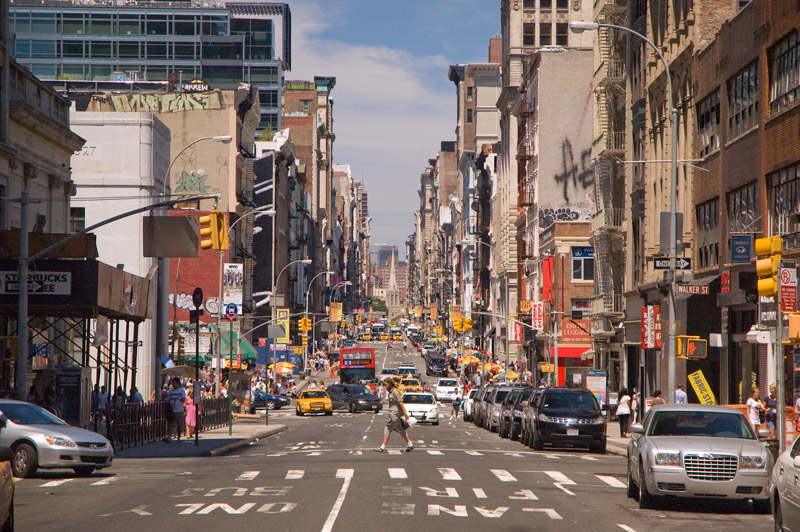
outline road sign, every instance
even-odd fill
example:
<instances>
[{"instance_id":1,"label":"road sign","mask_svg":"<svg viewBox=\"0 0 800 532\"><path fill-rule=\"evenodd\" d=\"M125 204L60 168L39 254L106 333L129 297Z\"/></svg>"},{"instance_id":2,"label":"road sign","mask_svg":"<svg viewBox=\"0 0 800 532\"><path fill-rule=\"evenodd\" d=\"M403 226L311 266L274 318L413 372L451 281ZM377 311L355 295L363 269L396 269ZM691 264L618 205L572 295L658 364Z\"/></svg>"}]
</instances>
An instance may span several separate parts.
<instances>
[{"instance_id":1,"label":"road sign","mask_svg":"<svg viewBox=\"0 0 800 532\"><path fill-rule=\"evenodd\" d=\"M677 351L676 355L680 358L703 359L707 357L707 340L694 337L683 336L679 335L677 338Z\"/></svg>"},{"instance_id":2,"label":"road sign","mask_svg":"<svg viewBox=\"0 0 800 532\"><path fill-rule=\"evenodd\" d=\"M781 309L782 312L797 312L797 275L796 268L789 268L781 267L779 271L780 279L780 287Z\"/></svg>"},{"instance_id":3,"label":"road sign","mask_svg":"<svg viewBox=\"0 0 800 532\"><path fill-rule=\"evenodd\" d=\"M65 295L71 295L71 272L59 272L37 271L28 273L28 294ZM19 293L19 281L18 272L14 271L4 271L0 280L0 294L15 294Z\"/></svg>"},{"instance_id":4,"label":"road sign","mask_svg":"<svg viewBox=\"0 0 800 532\"><path fill-rule=\"evenodd\" d=\"M677 284L677 294L702 295L709 295L710 291L708 285L697 285L681 284Z\"/></svg>"},{"instance_id":5,"label":"road sign","mask_svg":"<svg viewBox=\"0 0 800 532\"><path fill-rule=\"evenodd\" d=\"M226 316L229 321L234 321L238 314L238 307L235 303L230 303L225 306L225 310Z\"/></svg>"},{"instance_id":6,"label":"road sign","mask_svg":"<svg viewBox=\"0 0 800 532\"><path fill-rule=\"evenodd\" d=\"M735 236L731 236L731 263L750 263L752 258L751 256L752 244L752 235L739 235Z\"/></svg>"},{"instance_id":7,"label":"road sign","mask_svg":"<svg viewBox=\"0 0 800 532\"><path fill-rule=\"evenodd\" d=\"M670 270L670 258L654 258L654 270ZM676 270L691 270L691 258L678 257L676 260Z\"/></svg>"},{"instance_id":8,"label":"road sign","mask_svg":"<svg viewBox=\"0 0 800 532\"><path fill-rule=\"evenodd\" d=\"M201 288L197 286L193 292L192 298L194 306L199 309L203 303L203 292Z\"/></svg>"}]
</instances>

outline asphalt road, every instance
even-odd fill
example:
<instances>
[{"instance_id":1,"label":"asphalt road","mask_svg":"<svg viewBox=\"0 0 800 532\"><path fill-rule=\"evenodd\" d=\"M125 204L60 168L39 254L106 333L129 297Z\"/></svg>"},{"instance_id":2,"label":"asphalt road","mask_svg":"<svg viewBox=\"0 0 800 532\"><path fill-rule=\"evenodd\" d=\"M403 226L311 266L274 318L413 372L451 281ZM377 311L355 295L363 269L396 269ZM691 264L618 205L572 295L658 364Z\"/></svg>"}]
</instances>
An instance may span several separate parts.
<instances>
[{"instance_id":1,"label":"asphalt road","mask_svg":"<svg viewBox=\"0 0 800 532\"><path fill-rule=\"evenodd\" d=\"M444 418L439 426L415 426L410 433L417 447L410 454L402 451L404 442L395 434L389 442L389 453L380 454L371 450L381 442L384 414L336 412L333 416L295 416L293 408L270 414L289 426L287 431L244 448L237 454L211 458L117 460L112 468L86 479L74 478L71 472L42 472L37 478L21 480L17 485L16 508L17 530L137 532L150 529L272 531L435 530L439 531L498 530L664 531L696 529L707 531L772 531L772 517L754 514L746 507L714 502L665 504L661 509L641 511L625 494L625 463L622 457L567 450L535 452L457 419ZM385 363L393 367L404 361L415 361L421 367L422 358L394 350Z\"/></svg>"}]
</instances>

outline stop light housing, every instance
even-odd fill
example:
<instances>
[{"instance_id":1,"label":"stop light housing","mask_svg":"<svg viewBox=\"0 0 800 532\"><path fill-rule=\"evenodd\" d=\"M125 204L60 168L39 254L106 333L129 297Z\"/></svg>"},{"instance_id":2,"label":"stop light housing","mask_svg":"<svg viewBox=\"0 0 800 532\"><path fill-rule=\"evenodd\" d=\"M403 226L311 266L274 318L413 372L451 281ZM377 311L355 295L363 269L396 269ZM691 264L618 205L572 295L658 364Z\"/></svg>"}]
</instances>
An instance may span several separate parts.
<instances>
[{"instance_id":1,"label":"stop light housing","mask_svg":"<svg viewBox=\"0 0 800 532\"><path fill-rule=\"evenodd\" d=\"M463 324L463 318L459 317L455 317L453 321L454 321L453 325L453 329L458 332L462 332Z\"/></svg>"},{"instance_id":2,"label":"stop light housing","mask_svg":"<svg viewBox=\"0 0 800 532\"><path fill-rule=\"evenodd\" d=\"M299 319L299 330L304 332L306 331L310 331L312 327L311 326L311 319L306 317Z\"/></svg>"},{"instance_id":3,"label":"stop light housing","mask_svg":"<svg viewBox=\"0 0 800 532\"><path fill-rule=\"evenodd\" d=\"M472 330L472 320L469 318L464 318L463 323L463 332L467 332L471 330Z\"/></svg>"},{"instance_id":4,"label":"stop light housing","mask_svg":"<svg viewBox=\"0 0 800 532\"><path fill-rule=\"evenodd\" d=\"M756 272L758 276L758 292L759 296L776 298L778 291L778 281L777 276L780 263L782 256L782 237L775 235L775 236L756 239L755 244L755 251L757 256L762 257L756 261Z\"/></svg>"},{"instance_id":5,"label":"stop light housing","mask_svg":"<svg viewBox=\"0 0 800 532\"><path fill-rule=\"evenodd\" d=\"M214 210L199 218L201 240L200 245L201 249L228 250L229 246L228 226L224 214L218 210Z\"/></svg>"}]
</instances>

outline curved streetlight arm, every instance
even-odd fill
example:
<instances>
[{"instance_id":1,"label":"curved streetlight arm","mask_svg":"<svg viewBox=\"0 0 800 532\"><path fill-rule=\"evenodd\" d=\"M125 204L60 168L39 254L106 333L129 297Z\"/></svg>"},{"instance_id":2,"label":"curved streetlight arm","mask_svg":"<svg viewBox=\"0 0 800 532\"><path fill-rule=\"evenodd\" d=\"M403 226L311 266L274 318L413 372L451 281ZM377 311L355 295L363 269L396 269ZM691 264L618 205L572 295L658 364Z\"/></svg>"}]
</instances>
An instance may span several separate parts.
<instances>
[{"instance_id":1,"label":"curved streetlight arm","mask_svg":"<svg viewBox=\"0 0 800 532\"><path fill-rule=\"evenodd\" d=\"M164 184L162 188L162 195L166 195L166 191L171 169L174 164L182 153L195 144L207 140L212 140L216 142L221 142L228 145L232 140L232 135L220 135L218 136L207 136L196 139L185 146L174 156L168 167L165 177Z\"/></svg>"},{"instance_id":2,"label":"curved streetlight arm","mask_svg":"<svg viewBox=\"0 0 800 532\"><path fill-rule=\"evenodd\" d=\"M300 263L307 264L311 264L312 261L309 259L297 259L299 260L292 261L282 268L275 280L275 286L277 286L278 282L279 279L283 272L292 265L295 264ZM273 292L275 292L275 290L273 287ZM273 260L274 262L274 258L273 256Z\"/></svg>"}]
</instances>

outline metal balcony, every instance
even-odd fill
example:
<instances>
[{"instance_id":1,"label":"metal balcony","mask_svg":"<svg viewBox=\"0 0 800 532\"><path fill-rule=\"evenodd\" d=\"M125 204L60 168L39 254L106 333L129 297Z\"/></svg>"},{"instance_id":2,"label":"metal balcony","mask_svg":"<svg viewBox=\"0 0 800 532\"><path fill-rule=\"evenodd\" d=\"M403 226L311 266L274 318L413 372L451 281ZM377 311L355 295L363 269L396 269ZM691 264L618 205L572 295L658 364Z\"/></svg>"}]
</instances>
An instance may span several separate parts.
<instances>
[{"instance_id":1,"label":"metal balcony","mask_svg":"<svg viewBox=\"0 0 800 532\"><path fill-rule=\"evenodd\" d=\"M593 297L591 304L591 315L623 315L625 310L625 302L624 295L620 294L601 294Z\"/></svg>"}]
</instances>

